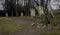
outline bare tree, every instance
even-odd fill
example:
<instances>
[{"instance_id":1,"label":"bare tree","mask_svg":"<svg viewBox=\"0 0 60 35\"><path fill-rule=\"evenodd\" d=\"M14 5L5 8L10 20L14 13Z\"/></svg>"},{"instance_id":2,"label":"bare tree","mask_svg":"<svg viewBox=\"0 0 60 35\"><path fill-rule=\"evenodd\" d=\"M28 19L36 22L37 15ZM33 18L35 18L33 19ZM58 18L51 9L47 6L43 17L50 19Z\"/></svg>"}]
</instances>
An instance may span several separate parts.
<instances>
[{"instance_id":1,"label":"bare tree","mask_svg":"<svg viewBox=\"0 0 60 35\"><path fill-rule=\"evenodd\" d=\"M35 1L38 6L40 12L39 16L40 15L41 15L41 11L42 12L44 12L44 16L43 17L41 16L40 17L37 23L35 20L36 23L32 24L34 25L38 23L42 23L40 22L41 18L44 19L44 25L48 26L48 24L52 24L53 27L55 24L54 20L55 21L54 19L53 12L50 12L52 11L48 9L52 9L50 7L50 0L46 0L45 2L45 0L41 0L41 4L40 5ZM43 11L40 10L41 8L42 6ZM37 20L37 19L36 18L36 20Z\"/></svg>"}]
</instances>

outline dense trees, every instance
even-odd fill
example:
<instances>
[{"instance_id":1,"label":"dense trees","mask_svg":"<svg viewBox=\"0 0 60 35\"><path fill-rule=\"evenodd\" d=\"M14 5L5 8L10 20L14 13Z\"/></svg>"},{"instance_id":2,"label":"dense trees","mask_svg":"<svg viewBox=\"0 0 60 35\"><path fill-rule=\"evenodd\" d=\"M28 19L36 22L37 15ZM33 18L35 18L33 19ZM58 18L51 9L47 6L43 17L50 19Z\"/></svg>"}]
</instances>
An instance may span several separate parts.
<instances>
[{"instance_id":1,"label":"dense trees","mask_svg":"<svg viewBox=\"0 0 60 35\"><path fill-rule=\"evenodd\" d=\"M40 2L39 3L34 0L21 0L24 1L23 3L18 3L18 2L22 2L20 0L5 0L5 4L4 4L4 11L5 11L5 13L7 13L8 14L8 16L17 16L17 15L20 16L22 11L24 16L28 16L29 15L30 16L30 10L31 8L35 9L35 10L38 15L37 8L39 6ZM43 4L44 1L42 0L41 3L42 6L45 5ZM35 6L35 4L38 4ZM37 0L38 1L38 0ZM21 4L21 5L20 5ZM37 6L37 7L36 7Z\"/></svg>"},{"instance_id":2,"label":"dense trees","mask_svg":"<svg viewBox=\"0 0 60 35\"><path fill-rule=\"evenodd\" d=\"M18 0L18 6L20 7L17 8L20 14L22 13L20 12L22 12L24 16L30 16L30 1L28 0ZM21 2L21 3L20 4L20 2Z\"/></svg>"},{"instance_id":3,"label":"dense trees","mask_svg":"<svg viewBox=\"0 0 60 35\"><path fill-rule=\"evenodd\" d=\"M11 1L7 0L5 2L5 7L6 11L8 14L8 16L18 16L16 15L20 16L22 11L23 13L23 15L26 16L30 16L30 9L34 7L34 3L33 5L34 2L31 0L22 0L25 2L21 3L18 3L18 2L22 2L18 0L9 0ZM35 8L35 10L37 14L37 10ZM16 3L17 1L17 4ZM21 5L20 6L20 4L21 4Z\"/></svg>"}]
</instances>

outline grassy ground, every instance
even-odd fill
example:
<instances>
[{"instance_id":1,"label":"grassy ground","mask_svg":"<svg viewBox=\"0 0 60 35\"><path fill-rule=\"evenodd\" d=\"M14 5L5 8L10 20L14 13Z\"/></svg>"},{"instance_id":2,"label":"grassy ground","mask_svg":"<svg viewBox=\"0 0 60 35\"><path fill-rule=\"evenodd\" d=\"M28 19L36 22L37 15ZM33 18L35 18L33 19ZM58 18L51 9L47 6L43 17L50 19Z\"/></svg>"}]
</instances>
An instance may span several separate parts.
<instances>
[{"instance_id":1,"label":"grassy ground","mask_svg":"<svg viewBox=\"0 0 60 35\"><path fill-rule=\"evenodd\" d=\"M36 26L32 27L31 25L34 21L34 18L30 17L26 16L28 17L23 16L25 17L0 17L0 35L60 35L60 30L58 29L50 29L50 27L47 27L43 29L41 28L37 28ZM60 21L60 20L58 19L60 19L59 15L60 17L60 14L56 15L55 14L55 19L57 22L56 23L57 23L59 24L60 22L59 22L59 23L58 22L59 20ZM59 28L60 28L60 27L59 26ZM48 30L48 28L49 28L49 29Z\"/></svg>"},{"instance_id":2,"label":"grassy ground","mask_svg":"<svg viewBox=\"0 0 60 35\"><path fill-rule=\"evenodd\" d=\"M55 22L56 23L58 28L54 29L48 30L42 33L41 35L60 35L60 13L56 13L54 14Z\"/></svg>"},{"instance_id":3,"label":"grassy ground","mask_svg":"<svg viewBox=\"0 0 60 35\"><path fill-rule=\"evenodd\" d=\"M60 35L60 30L56 29L52 30L49 30L42 33L42 35Z\"/></svg>"},{"instance_id":4,"label":"grassy ground","mask_svg":"<svg viewBox=\"0 0 60 35\"><path fill-rule=\"evenodd\" d=\"M0 34L3 35L12 35L12 33L14 33L22 29L23 27L23 25L19 24L15 24L13 23L14 19L6 17L0 17Z\"/></svg>"}]
</instances>

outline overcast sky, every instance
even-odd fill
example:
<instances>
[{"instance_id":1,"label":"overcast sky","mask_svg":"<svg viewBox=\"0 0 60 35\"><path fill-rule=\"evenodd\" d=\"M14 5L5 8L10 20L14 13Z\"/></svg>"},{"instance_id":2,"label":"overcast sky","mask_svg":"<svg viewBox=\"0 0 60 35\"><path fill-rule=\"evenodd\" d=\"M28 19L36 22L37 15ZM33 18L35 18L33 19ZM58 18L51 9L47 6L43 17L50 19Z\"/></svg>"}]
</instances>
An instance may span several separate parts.
<instances>
[{"instance_id":1,"label":"overcast sky","mask_svg":"<svg viewBox=\"0 0 60 35\"><path fill-rule=\"evenodd\" d=\"M51 4L50 2L52 9L57 10L55 9L60 9L60 0L51 0Z\"/></svg>"},{"instance_id":2,"label":"overcast sky","mask_svg":"<svg viewBox=\"0 0 60 35\"><path fill-rule=\"evenodd\" d=\"M2 3L3 5L5 1L6 0L0 0L0 10L4 10L3 7Z\"/></svg>"}]
</instances>

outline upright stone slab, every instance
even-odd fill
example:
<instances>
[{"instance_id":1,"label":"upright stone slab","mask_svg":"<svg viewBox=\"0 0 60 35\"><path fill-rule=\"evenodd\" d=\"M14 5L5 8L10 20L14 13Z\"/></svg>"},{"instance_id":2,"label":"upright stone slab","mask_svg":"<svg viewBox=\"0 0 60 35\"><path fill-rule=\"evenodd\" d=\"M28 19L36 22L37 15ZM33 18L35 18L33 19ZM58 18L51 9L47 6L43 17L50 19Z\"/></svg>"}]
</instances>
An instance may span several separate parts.
<instances>
[{"instance_id":1,"label":"upright stone slab","mask_svg":"<svg viewBox=\"0 0 60 35\"><path fill-rule=\"evenodd\" d=\"M21 16L23 16L23 13L21 13Z\"/></svg>"},{"instance_id":2,"label":"upright stone slab","mask_svg":"<svg viewBox=\"0 0 60 35\"><path fill-rule=\"evenodd\" d=\"M31 16L35 16L35 9L31 9L30 12L31 10Z\"/></svg>"}]
</instances>

